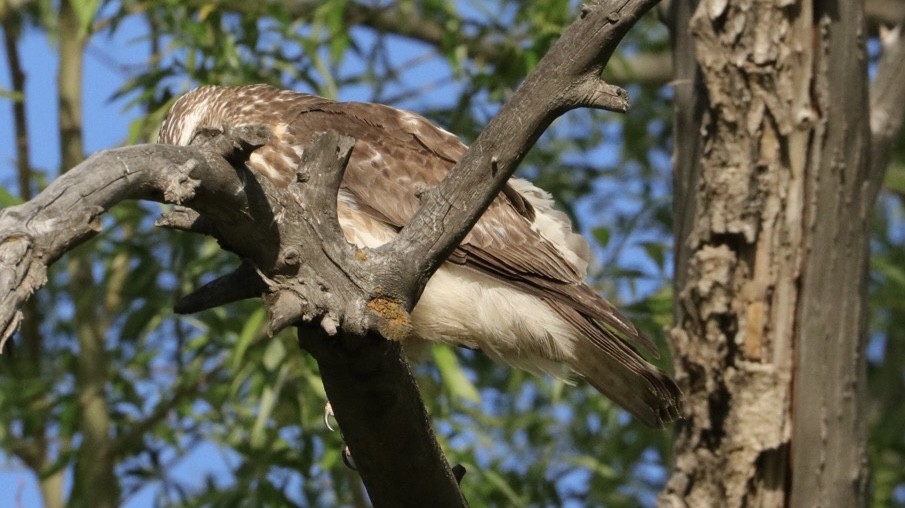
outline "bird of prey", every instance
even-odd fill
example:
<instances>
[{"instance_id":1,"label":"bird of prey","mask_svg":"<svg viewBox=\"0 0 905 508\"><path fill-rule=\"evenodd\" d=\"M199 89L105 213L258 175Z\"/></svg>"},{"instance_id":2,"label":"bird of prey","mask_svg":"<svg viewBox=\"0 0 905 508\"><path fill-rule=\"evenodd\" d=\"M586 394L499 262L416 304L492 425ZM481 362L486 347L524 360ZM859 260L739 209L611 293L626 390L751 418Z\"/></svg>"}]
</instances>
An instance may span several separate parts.
<instances>
[{"instance_id":1,"label":"bird of prey","mask_svg":"<svg viewBox=\"0 0 905 508\"><path fill-rule=\"evenodd\" d=\"M549 194L523 179L512 178L458 247L430 279L410 316L414 335L404 345L407 350L422 341L439 342L479 350L493 358L534 373L546 373L566 378L574 372L650 427L660 427L680 416L682 395L673 380L646 361L638 349L657 355L656 346L604 299L584 283L590 251L585 239L573 232L569 217L555 209ZM252 152L245 163L250 170L282 187L291 182L306 145L317 131L333 130L356 139L338 195L338 218L346 239L359 247L376 247L391 240L418 210L421 190L437 185L468 149L458 138L417 114L374 103L342 102L264 85L236 87L204 86L186 93L175 102L161 126L158 143L188 146L197 133L259 125L270 126L272 140Z\"/></svg>"}]
</instances>

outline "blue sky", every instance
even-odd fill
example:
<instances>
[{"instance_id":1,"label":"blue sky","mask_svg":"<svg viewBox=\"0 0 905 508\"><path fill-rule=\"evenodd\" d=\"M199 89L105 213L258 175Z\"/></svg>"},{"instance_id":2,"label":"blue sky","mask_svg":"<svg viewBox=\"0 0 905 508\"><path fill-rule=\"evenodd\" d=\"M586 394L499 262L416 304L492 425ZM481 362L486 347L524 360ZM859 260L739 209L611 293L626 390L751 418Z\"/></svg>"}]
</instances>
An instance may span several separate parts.
<instances>
[{"instance_id":1,"label":"blue sky","mask_svg":"<svg viewBox=\"0 0 905 508\"><path fill-rule=\"evenodd\" d=\"M132 40L142 25L133 19L127 19L123 28L113 39L105 40L103 46L94 44L89 50L85 62L85 81L83 104L85 115L85 140L87 153L118 145L125 139L129 123L137 117L137 111L124 111L122 102L111 103L109 99L124 77L106 61L107 56L125 64L139 64L148 52L142 43ZM27 113L30 131L34 139L39 139L33 133L42 133L41 143L32 142L31 156L35 167L56 173L59 165L56 90L56 76L58 65L55 46L41 31L29 29L22 40L20 50L27 77ZM3 101L0 107L0 173L4 186L14 179L14 156L12 134L8 129L12 124L12 109L9 101ZM0 85L7 89L11 86L4 52L0 57Z\"/></svg>"}]
</instances>

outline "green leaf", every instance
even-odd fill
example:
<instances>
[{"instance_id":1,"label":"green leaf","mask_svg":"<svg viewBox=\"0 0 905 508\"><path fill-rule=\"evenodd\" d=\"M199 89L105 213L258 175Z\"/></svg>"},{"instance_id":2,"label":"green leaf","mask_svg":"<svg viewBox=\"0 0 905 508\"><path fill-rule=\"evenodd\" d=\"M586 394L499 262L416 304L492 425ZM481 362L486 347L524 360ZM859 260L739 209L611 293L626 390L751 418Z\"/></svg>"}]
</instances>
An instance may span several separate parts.
<instances>
[{"instance_id":1,"label":"green leaf","mask_svg":"<svg viewBox=\"0 0 905 508\"><path fill-rule=\"evenodd\" d=\"M601 227L594 228L591 232L597 242L601 247L606 248L609 243L611 236L611 232L609 228L601 226Z\"/></svg>"},{"instance_id":2,"label":"green leaf","mask_svg":"<svg viewBox=\"0 0 905 508\"><path fill-rule=\"evenodd\" d=\"M260 336L266 314L264 309L260 308L249 315L241 331L231 352L230 359L230 366L233 370L238 369L244 358L247 350L254 340ZM279 343L278 340L273 342Z\"/></svg>"},{"instance_id":3,"label":"green leaf","mask_svg":"<svg viewBox=\"0 0 905 508\"><path fill-rule=\"evenodd\" d=\"M899 161L892 162L887 170L884 181L884 184L887 188L900 194L905 194L905 164Z\"/></svg>"},{"instance_id":4,"label":"green leaf","mask_svg":"<svg viewBox=\"0 0 905 508\"><path fill-rule=\"evenodd\" d=\"M0 187L0 208L5 208L10 206L14 206L22 203L21 198L11 193L4 187Z\"/></svg>"},{"instance_id":5,"label":"green leaf","mask_svg":"<svg viewBox=\"0 0 905 508\"><path fill-rule=\"evenodd\" d=\"M0 86L0 99L4 99L16 102L22 101L24 98L24 94L4 87Z\"/></svg>"},{"instance_id":6,"label":"green leaf","mask_svg":"<svg viewBox=\"0 0 905 508\"><path fill-rule=\"evenodd\" d=\"M250 445L254 448L259 448L264 445L266 438L266 427L278 400L280 392L284 384L289 372L289 366L284 364L280 370L276 380L273 385L265 386L262 393L258 407L257 414L250 436Z\"/></svg>"},{"instance_id":7,"label":"green leaf","mask_svg":"<svg viewBox=\"0 0 905 508\"><path fill-rule=\"evenodd\" d=\"M480 475L487 480L501 492L509 501L512 506L527 506L528 504L525 499L518 495L505 479L501 475L490 469L486 469L481 471Z\"/></svg>"},{"instance_id":8,"label":"green leaf","mask_svg":"<svg viewBox=\"0 0 905 508\"><path fill-rule=\"evenodd\" d=\"M478 404L481 400L479 392L467 377L459 363L454 351L449 346L443 345L435 345L432 349L434 361L439 370L445 386L453 396Z\"/></svg>"},{"instance_id":9,"label":"green leaf","mask_svg":"<svg viewBox=\"0 0 905 508\"><path fill-rule=\"evenodd\" d=\"M660 242L644 242L640 244L650 259L662 270L665 266L665 261L664 244Z\"/></svg>"},{"instance_id":10,"label":"green leaf","mask_svg":"<svg viewBox=\"0 0 905 508\"><path fill-rule=\"evenodd\" d=\"M271 340L267 346L263 358L263 366L269 371L274 371L285 358L286 356L286 350L282 341L278 340Z\"/></svg>"},{"instance_id":11,"label":"green leaf","mask_svg":"<svg viewBox=\"0 0 905 508\"><path fill-rule=\"evenodd\" d=\"M572 458L569 462L581 467L594 471L598 475L607 479L619 479L619 474L615 469L608 465L592 457L585 455L580 455L580 456Z\"/></svg>"}]
</instances>

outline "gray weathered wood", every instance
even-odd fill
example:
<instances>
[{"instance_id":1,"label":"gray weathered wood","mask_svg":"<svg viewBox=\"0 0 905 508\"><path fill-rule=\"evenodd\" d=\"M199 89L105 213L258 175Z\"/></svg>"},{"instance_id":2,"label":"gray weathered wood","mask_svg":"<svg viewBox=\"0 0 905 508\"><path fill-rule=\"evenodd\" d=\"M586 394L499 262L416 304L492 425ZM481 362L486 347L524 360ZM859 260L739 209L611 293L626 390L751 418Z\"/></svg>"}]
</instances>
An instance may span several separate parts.
<instances>
[{"instance_id":1,"label":"gray weathered wood","mask_svg":"<svg viewBox=\"0 0 905 508\"><path fill-rule=\"evenodd\" d=\"M439 187L425 193L422 208L397 239L378 249L362 250L345 242L336 219L336 194L353 140L323 132L305 153L296 182L280 190L239 164L249 152L267 140L267 130L253 127L232 132L203 134L197 147L137 146L101 152L65 174L32 201L2 211L0 223L0 348L17 326L21 304L46 281L46 267L72 247L98 233L101 214L123 199L143 199L182 205L195 211L177 210L165 216L160 225L215 236L223 247L240 255L244 264L237 272L182 299L179 310L192 311L246 297L260 289L270 316L270 332L299 325L299 343L317 359L329 398L375 506L463 506L465 502L430 428L428 417L397 342L383 339L405 338L410 329L408 314L426 283L498 193L537 138L556 116L578 106L624 111L628 106L625 91L601 81L600 73L618 43L632 25L657 0L621 0L583 5L579 16Z\"/></svg>"}]
</instances>

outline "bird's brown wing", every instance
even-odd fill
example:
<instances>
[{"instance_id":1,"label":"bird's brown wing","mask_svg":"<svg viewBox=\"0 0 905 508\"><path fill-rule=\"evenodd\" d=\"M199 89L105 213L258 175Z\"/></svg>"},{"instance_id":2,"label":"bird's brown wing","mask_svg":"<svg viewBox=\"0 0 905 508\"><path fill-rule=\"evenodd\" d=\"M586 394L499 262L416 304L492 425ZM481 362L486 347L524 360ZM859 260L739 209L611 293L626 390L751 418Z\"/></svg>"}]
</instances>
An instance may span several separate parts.
<instances>
[{"instance_id":1,"label":"bird's brown wing","mask_svg":"<svg viewBox=\"0 0 905 508\"><path fill-rule=\"evenodd\" d=\"M293 137L288 143L302 145L315 131L331 129L357 139L342 186L357 198L360 209L399 229L412 218L420 204L417 195L421 190L437 185L467 149L458 138L417 115L377 104L323 102L308 105L296 113L287 133ZM623 341L657 355L657 348L611 305L583 283L584 272L567 260L559 249L540 234L533 222L536 212L527 199L507 185L448 260L482 272L524 291L572 308L577 312L560 313L575 328L591 333L592 340L602 343L610 340ZM563 306L553 306L557 313Z\"/></svg>"}]
</instances>

